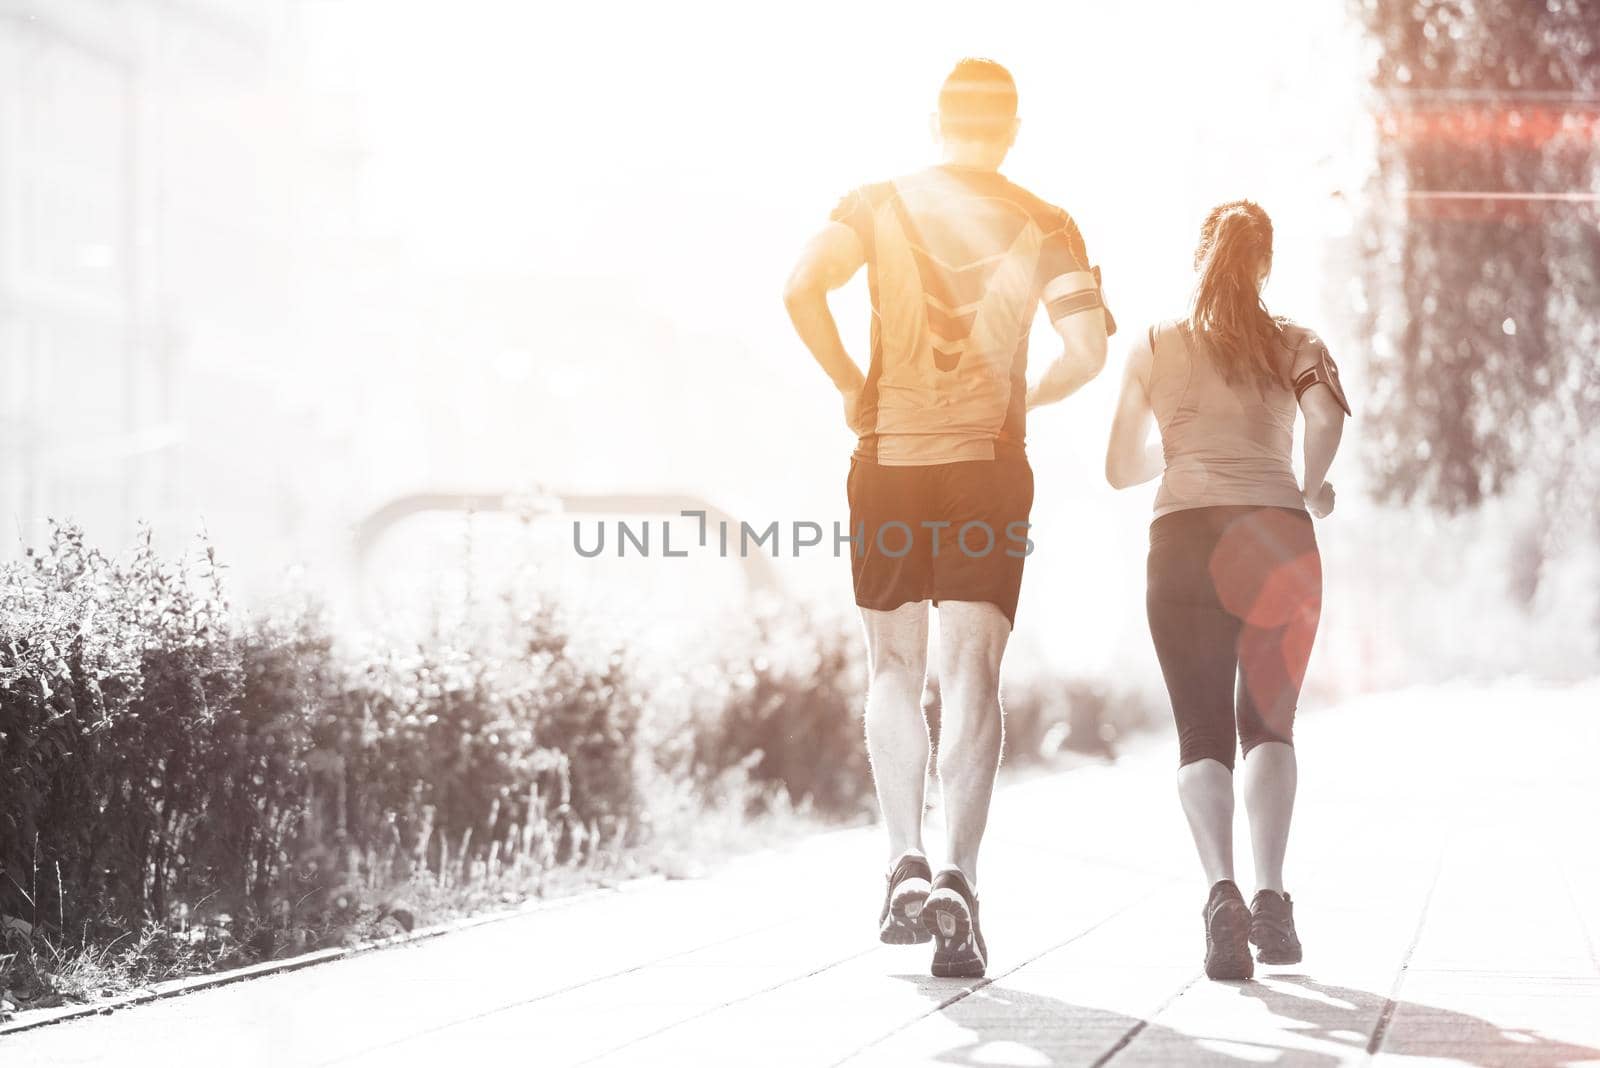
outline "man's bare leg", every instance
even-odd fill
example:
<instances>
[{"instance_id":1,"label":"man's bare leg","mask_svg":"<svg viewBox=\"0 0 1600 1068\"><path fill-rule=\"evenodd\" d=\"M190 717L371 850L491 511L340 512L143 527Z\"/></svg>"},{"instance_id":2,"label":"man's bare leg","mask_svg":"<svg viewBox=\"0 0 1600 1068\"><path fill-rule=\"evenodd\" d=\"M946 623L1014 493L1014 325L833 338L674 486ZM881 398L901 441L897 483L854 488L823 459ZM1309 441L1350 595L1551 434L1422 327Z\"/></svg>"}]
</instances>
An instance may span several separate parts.
<instances>
[{"instance_id":1,"label":"man's bare leg","mask_svg":"<svg viewBox=\"0 0 1600 1068\"><path fill-rule=\"evenodd\" d=\"M876 791L888 833L890 864L909 851L922 851L922 823L926 778L930 752L928 726L920 703L925 680L928 637L928 602L909 603L891 611L861 610L867 642L869 685L866 712L866 737Z\"/></svg>"},{"instance_id":2,"label":"man's bare leg","mask_svg":"<svg viewBox=\"0 0 1600 1068\"><path fill-rule=\"evenodd\" d=\"M935 874L921 916L923 927L936 942L931 971L934 976L971 978L986 974L987 948L981 932L975 886L978 850L984 833L1003 740L1002 714L999 698L999 670L1011 626L1004 613L990 603L940 601L941 730L938 751L938 769L945 811L948 864Z\"/></svg>"},{"instance_id":3,"label":"man's bare leg","mask_svg":"<svg viewBox=\"0 0 1600 1068\"><path fill-rule=\"evenodd\" d=\"M941 717L938 770L944 804L949 865L959 869L971 885L976 885L977 862L1001 753L1003 730L999 688L1001 661L1012 627L1000 608L985 602L943 601L939 606Z\"/></svg>"}]
</instances>

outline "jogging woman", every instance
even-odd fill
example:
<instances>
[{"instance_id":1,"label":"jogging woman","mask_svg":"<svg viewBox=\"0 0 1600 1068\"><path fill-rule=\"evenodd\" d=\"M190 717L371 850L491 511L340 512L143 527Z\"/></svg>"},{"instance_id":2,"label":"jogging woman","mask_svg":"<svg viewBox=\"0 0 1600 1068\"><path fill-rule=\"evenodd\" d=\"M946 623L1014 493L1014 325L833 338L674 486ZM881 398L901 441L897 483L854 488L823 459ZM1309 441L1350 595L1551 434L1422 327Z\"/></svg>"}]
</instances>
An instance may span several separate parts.
<instances>
[{"instance_id":1,"label":"jogging woman","mask_svg":"<svg viewBox=\"0 0 1600 1068\"><path fill-rule=\"evenodd\" d=\"M1180 742L1179 794L1210 889L1205 909L1207 975L1214 979L1245 979L1253 975L1252 942L1263 964L1297 964L1302 954L1282 870L1296 786L1292 722L1321 610L1321 566L1311 516L1324 517L1334 509L1333 487L1325 481L1349 409L1327 349L1314 332L1269 314L1259 295L1272 263L1272 222L1258 204L1235 200L1209 212L1194 259L1200 277L1187 318L1151 327L1136 345L1127 366L1107 453L1107 481L1119 489L1161 477L1149 539L1147 608L1151 633L1171 700ZM1257 891L1248 909L1233 876L1232 840L1236 738L1243 755L1243 796L1249 819ZM1291 456L1296 407L1305 415L1304 484L1296 483ZM1149 438L1152 418L1159 428L1160 445Z\"/></svg>"}]
</instances>

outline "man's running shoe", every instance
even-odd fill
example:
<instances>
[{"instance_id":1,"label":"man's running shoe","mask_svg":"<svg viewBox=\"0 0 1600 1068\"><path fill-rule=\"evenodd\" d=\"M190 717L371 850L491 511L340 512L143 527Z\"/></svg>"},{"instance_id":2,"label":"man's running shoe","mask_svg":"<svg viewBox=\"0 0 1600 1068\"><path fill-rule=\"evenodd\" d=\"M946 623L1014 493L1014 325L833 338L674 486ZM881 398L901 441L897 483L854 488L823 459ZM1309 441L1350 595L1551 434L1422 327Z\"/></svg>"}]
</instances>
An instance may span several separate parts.
<instances>
[{"instance_id":1,"label":"man's running shoe","mask_svg":"<svg viewBox=\"0 0 1600 1068\"><path fill-rule=\"evenodd\" d=\"M987 963L987 949L979 926L978 901L965 877L958 870L946 869L936 876L921 915L922 924L936 942L930 973L936 977L978 978L985 974Z\"/></svg>"},{"instance_id":2,"label":"man's running shoe","mask_svg":"<svg viewBox=\"0 0 1600 1068\"><path fill-rule=\"evenodd\" d=\"M1289 895L1269 890L1260 890L1252 901L1249 941L1258 948L1257 959L1266 965L1293 965L1301 962L1303 954L1294 923L1292 901Z\"/></svg>"},{"instance_id":3,"label":"man's running shoe","mask_svg":"<svg viewBox=\"0 0 1600 1068\"><path fill-rule=\"evenodd\" d=\"M930 890L931 870L926 858L920 854L908 852L902 856L888 875L886 895L880 919L880 941L890 944L911 944L927 942L930 936L918 922Z\"/></svg>"},{"instance_id":4,"label":"man's running shoe","mask_svg":"<svg viewBox=\"0 0 1600 1068\"><path fill-rule=\"evenodd\" d=\"M1212 887L1203 913L1206 929L1205 974L1213 980L1239 980L1252 978L1254 968L1248 941L1251 929L1251 915L1237 886L1230 880L1221 880Z\"/></svg>"}]
</instances>

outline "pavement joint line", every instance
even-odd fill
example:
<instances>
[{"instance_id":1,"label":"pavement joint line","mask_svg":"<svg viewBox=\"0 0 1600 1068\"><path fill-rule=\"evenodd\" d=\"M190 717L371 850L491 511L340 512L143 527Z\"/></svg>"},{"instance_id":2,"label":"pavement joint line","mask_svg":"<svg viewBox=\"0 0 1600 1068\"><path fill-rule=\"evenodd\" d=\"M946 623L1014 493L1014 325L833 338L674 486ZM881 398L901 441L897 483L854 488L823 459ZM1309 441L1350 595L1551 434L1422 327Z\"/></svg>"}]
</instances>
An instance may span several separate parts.
<instances>
[{"instance_id":1,"label":"pavement joint line","mask_svg":"<svg viewBox=\"0 0 1600 1068\"><path fill-rule=\"evenodd\" d=\"M1151 1023L1198 983L1200 978L1200 973L1196 973L1154 1009L1147 1018L1142 1018L1130 1028L1104 1053L1091 1064L1090 1068L1102 1068L1129 1046Z\"/></svg>"},{"instance_id":2,"label":"pavement joint line","mask_svg":"<svg viewBox=\"0 0 1600 1068\"><path fill-rule=\"evenodd\" d=\"M797 976L792 976L768 987L742 995L700 1011L577 1062L579 1065L593 1063L638 1045L680 1027L734 1006L779 990L787 986L810 979L834 968L877 952L879 947L872 947L835 960Z\"/></svg>"},{"instance_id":3,"label":"pavement joint line","mask_svg":"<svg viewBox=\"0 0 1600 1068\"><path fill-rule=\"evenodd\" d=\"M342 1063L464 1025L484 1020L493 1016L627 975L685 956L754 935L761 934L797 921L785 920L773 924L744 930L724 938L690 947L642 962L638 964L527 998L495 1006L481 1012L459 1018L370 1047L320 1062L324 1066Z\"/></svg>"},{"instance_id":4,"label":"pavement joint line","mask_svg":"<svg viewBox=\"0 0 1600 1068\"><path fill-rule=\"evenodd\" d=\"M859 1047L832 1064L829 1068L837 1068L921 1021L939 1013L990 985L1003 979L1086 936L1153 897L1179 879L1172 877L1156 884L1120 908L1109 913L1062 941L1052 945L996 975L983 977L971 986L956 993L933 1007Z\"/></svg>"},{"instance_id":5,"label":"pavement joint line","mask_svg":"<svg viewBox=\"0 0 1600 1068\"><path fill-rule=\"evenodd\" d=\"M1433 875L1423 901L1417 923L1381 1012L1366 1046L1366 1063L1370 1063L1380 1050L1398 1004L1400 992L1405 980L1412 957L1420 941L1428 916L1432 900L1442 876L1448 843L1440 848Z\"/></svg>"},{"instance_id":6,"label":"pavement joint line","mask_svg":"<svg viewBox=\"0 0 1600 1068\"><path fill-rule=\"evenodd\" d=\"M646 885L669 881L659 875L650 875L554 899L530 901L514 907L465 917L350 946L332 947L278 960L260 962L235 969L171 980L115 997L90 1002L45 1017L0 1024L0 1037L92 1016L109 1015L119 1010L251 980L279 975L387 949L397 948L495 923L529 917L633 891Z\"/></svg>"}]
</instances>

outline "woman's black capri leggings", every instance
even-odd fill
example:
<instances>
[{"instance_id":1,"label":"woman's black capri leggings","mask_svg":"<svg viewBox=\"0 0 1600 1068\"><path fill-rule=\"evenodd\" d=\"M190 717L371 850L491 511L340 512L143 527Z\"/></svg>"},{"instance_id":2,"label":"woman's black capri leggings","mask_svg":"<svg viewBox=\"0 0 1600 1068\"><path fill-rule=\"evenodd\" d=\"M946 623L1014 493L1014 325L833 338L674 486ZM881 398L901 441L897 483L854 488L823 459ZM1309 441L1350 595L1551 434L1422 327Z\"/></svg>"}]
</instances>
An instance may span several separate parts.
<instances>
[{"instance_id":1,"label":"woman's black capri leggings","mask_svg":"<svg viewBox=\"0 0 1600 1068\"><path fill-rule=\"evenodd\" d=\"M1147 607L1152 636L1170 697L1180 739L1180 766L1211 757L1232 770L1237 736L1245 754L1265 740L1291 743L1294 713L1319 620L1321 601L1321 564L1311 518L1302 510L1281 507L1219 506L1179 510L1163 515L1151 523Z\"/></svg>"}]
</instances>

